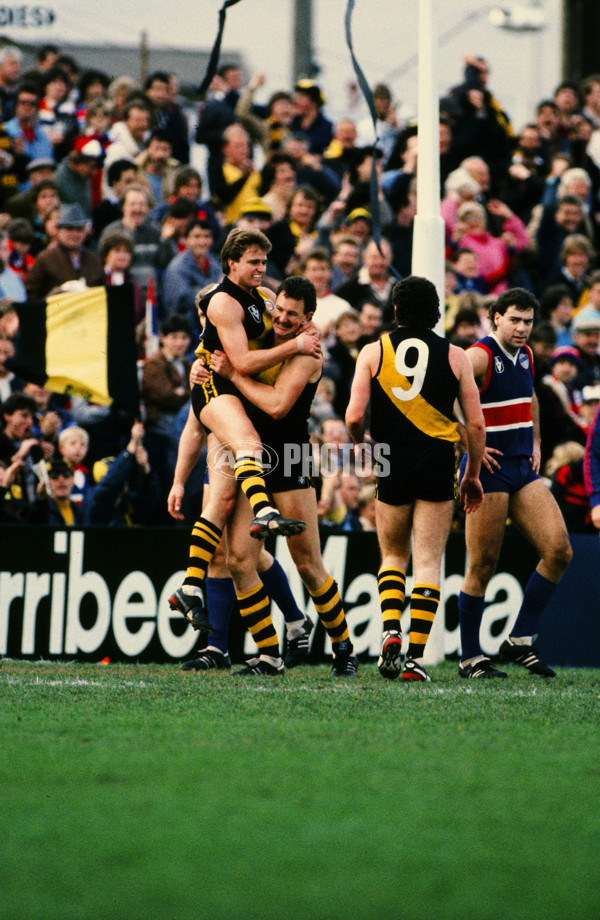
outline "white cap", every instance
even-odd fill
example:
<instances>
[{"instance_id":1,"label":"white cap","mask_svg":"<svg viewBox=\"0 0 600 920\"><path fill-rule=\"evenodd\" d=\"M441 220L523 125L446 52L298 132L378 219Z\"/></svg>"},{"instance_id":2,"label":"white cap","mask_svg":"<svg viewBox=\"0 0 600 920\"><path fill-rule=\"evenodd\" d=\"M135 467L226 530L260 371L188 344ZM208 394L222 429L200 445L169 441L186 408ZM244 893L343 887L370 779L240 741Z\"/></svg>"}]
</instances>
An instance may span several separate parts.
<instances>
[{"instance_id":1,"label":"white cap","mask_svg":"<svg viewBox=\"0 0 600 920\"><path fill-rule=\"evenodd\" d=\"M600 401L600 384L584 386L582 390L582 398L584 402Z\"/></svg>"}]
</instances>

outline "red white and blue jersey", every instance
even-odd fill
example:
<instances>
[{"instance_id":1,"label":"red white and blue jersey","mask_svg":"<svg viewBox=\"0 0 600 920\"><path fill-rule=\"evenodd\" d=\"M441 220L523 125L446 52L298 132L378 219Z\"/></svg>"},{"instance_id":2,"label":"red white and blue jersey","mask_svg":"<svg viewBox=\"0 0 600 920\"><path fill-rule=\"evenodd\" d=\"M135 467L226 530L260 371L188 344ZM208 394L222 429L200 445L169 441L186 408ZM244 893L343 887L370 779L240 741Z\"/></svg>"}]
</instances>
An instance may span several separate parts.
<instances>
[{"instance_id":1,"label":"red white and blue jersey","mask_svg":"<svg viewBox=\"0 0 600 920\"><path fill-rule=\"evenodd\" d=\"M600 405L597 410L592 424L589 431L586 447L583 466L585 490L590 499L590 504L592 508L600 503Z\"/></svg>"},{"instance_id":2,"label":"red white and blue jersey","mask_svg":"<svg viewBox=\"0 0 600 920\"><path fill-rule=\"evenodd\" d=\"M505 457L531 457L533 450L533 424L531 410L534 377L532 352L528 346L521 346L515 355L509 354L493 335L487 336L471 347L484 349L489 357L487 373L480 392L480 399L486 427L486 446L501 450Z\"/></svg>"}]
</instances>

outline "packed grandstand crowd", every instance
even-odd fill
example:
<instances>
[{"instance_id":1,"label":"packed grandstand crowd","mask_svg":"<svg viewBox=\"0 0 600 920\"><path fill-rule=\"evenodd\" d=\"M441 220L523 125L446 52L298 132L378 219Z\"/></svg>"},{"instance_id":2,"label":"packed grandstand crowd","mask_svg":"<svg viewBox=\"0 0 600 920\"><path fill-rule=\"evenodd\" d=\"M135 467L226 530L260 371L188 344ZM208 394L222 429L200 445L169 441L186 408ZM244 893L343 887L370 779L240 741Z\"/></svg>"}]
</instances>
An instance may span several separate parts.
<instances>
[{"instance_id":1,"label":"packed grandstand crowd","mask_svg":"<svg viewBox=\"0 0 600 920\"><path fill-rule=\"evenodd\" d=\"M387 84L373 86L376 126L370 117L330 120L320 86L310 79L271 93L263 105L265 76L257 73L246 82L238 65L222 64L192 119L180 101L176 74L156 70L141 84L129 75L109 76L49 45L39 48L33 69L25 69L20 49L7 45L0 50L0 403L0 522L7 523L175 524L165 510L180 438L190 405L189 370L201 331L196 293L222 278L219 250L232 227L261 229L271 241L266 282L273 291L286 276L300 273L314 283L325 364L311 411L320 518L323 527L345 530L374 530L374 479L371 469L357 468L344 419L358 352L393 324L391 293L395 281L411 274L418 148L417 124L403 121ZM600 74L557 86L551 98L540 100L526 125L514 126L491 87L485 59L466 56L463 81L440 100L440 168L446 252L445 325L449 339L465 348L490 332L489 306L509 287L525 287L541 303L531 336L542 439L542 469L572 531L593 532L582 474L584 446L600 395ZM141 417L76 396L65 396L18 377L9 367L19 345L19 316L14 304L41 301L54 293L127 284L132 288L141 395ZM202 494L206 462L202 458L187 484L185 522L192 522ZM370 205L373 159L378 183L378 213ZM158 345L148 323L148 304L161 325ZM382 230L380 243L373 238L374 224Z\"/></svg>"}]
</instances>

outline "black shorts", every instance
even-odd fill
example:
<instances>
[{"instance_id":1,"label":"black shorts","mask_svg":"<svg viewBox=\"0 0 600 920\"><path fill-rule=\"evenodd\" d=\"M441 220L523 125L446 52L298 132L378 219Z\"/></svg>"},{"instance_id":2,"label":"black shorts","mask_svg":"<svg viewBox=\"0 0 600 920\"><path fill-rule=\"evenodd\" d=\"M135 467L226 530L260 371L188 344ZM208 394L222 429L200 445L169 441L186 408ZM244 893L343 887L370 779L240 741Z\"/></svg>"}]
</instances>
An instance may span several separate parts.
<instances>
[{"instance_id":1,"label":"black shorts","mask_svg":"<svg viewBox=\"0 0 600 920\"><path fill-rule=\"evenodd\" d=\"M211 400L223 395L234 395L241 401L248 415L252 406L232 383L229 379L210 371L210 378L203 384L197 384L192 387L191 396L191 401L192 409L197 419L200 421L200 415L203 409L208 405ZM202 426L209 432L210 432L206 425Z\"/></svg>"},{"instance_id":2,"label":"black shorts","mask_svg":"<svg viewBox=\"0 0 600 920\"><path fill-rule=\"evenodd\" d=\"M453 443L432 439L432 443L414 444L391 450L386 467L377 475L376 498L384 503L398 506L412 503L417 500L436 502L451 501L457 497L456 476L456 457Z\"/></svg>"},{"instance_id":3,"label":"black shorts","mask_svg":"<svg viewBox=\"0 0 600 920\"><path fill-rule=\"evenodd\" d=\"M313 487L313 465L312 448L309 443L301 444L287 442L281 443L271 437L263 441L263 461L265 472L265 481L268 490L272 493L286 492Z\"/></svg>"}]
</instances>

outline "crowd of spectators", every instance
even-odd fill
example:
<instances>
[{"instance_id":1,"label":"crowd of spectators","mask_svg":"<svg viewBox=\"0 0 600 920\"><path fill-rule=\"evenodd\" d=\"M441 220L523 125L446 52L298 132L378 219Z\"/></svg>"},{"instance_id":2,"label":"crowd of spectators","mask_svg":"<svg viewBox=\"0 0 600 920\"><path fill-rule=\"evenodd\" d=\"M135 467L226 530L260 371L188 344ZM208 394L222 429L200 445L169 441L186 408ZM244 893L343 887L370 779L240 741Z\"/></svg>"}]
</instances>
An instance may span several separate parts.
<instances>
[{"instance_id":1,"label":"crowd of spectators","mask_svg":"<svg viewBox=\"0 0 600 920\"><path fill-rule=\"evenodd\" d=\"M268 284L274 289L287 274L302 273L316 285L318 307L314 318L322 330L325 368L311 412L322 525L347 530L372 529L373 474L357 466L343 420L358 352L392 324L391 291L395 281L411 273L418 161L417 124L401 120L388 85L376 84L377 144L370 117L329 119L322 89L311 79L272 91L265 105L255 102L266 78L257 73L245 84L240 67L226 63L219 70L192 121L179 100L177 74L156 71L141 85L127 74L112 79L47 45L38 50L34 69L25 70L21 51L9 44L0 50L0 521L66 523L171 523L164 511L180 434L189 405L188 367L201 330L195 304L196 292L221 278L219 250L231 227L257 227L269 236ZM528 123L515 129L489 85L489 67L484 58L466 55L463 82L440 99L440 160L446 252L445 326L451 340L465 348L490 331L488 307L498 293L516 285L532 291L542 304L532 335L545 471L550 484L578 481L582 451L600 394L600 74L557 86L551 98L540 100ZM18 379L6 366L18 343L18 321L13 304L81 286L130 284L133 292L144 421L80 398L67 398ZM160 351L151 355L145 321L147 299L155 301L160 327ZM374 242L369 183L375 160L382 242ZM567 517L575 529L590 529L585 513ZM569 503L568 489L557 489L562 504Z\"/></svg>"}]
</instances>

